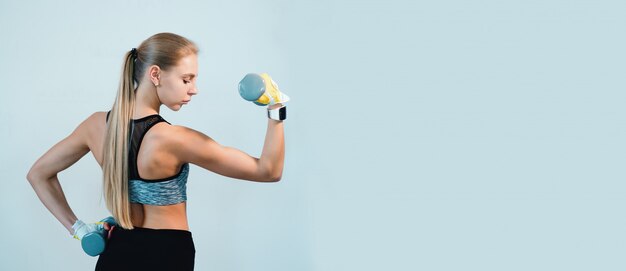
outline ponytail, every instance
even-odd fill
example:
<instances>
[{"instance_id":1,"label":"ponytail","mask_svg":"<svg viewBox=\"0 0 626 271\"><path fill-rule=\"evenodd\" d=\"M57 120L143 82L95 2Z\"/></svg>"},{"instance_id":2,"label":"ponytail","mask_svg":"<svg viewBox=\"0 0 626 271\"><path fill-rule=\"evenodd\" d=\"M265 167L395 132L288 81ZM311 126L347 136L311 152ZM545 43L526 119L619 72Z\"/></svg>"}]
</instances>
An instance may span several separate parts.
<instances>
[{"instance_id":1,"label":"ponytail","mask_svg":"<svg viewBox=\"0 0 626 271\"><path fill-rule=\"evenodd\" d=\"M135 48L126 54L117 95L109 117L104 141L103 156L104 163L103 170L103 189L106 201L107 208L116 220L119 226L125 229L133 229L131 218L128 188L128 163L130 122L134 112L135 102L135 93L133 73L135 64L136 54L136 49Z\"/></svg>"}]
</instances>

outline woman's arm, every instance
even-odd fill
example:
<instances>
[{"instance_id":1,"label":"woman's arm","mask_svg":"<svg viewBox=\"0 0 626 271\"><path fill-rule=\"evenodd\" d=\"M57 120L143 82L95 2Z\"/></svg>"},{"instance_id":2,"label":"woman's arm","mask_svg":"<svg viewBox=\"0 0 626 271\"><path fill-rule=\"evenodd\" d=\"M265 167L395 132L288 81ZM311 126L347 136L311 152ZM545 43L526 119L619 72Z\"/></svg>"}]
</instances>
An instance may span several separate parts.
<instances>
[{"instance_id":1,"label":"woman's arm","mask_svg":"<svg viewBox=\"0 0 626 271\"><path fill-rule=\"evenodd\" d=\"M78 219L69 206L57 177L57 173L63 171L89 152L89 148L87 142L87 128L89 121L93 116L84 121L67 137L55 145L34 163L27 175L27 179L46 208L63 224L70 234L72 234L72 225Z\"/></svg>"},{"instance_id":2,"label":"woman's arm","mask_svg":"<svg viewBox=\"0 0 626 271\"><path fill-rule=\"evenodd\" d=\"M279 181L282 177L284 162L284 135L283 122L270 119L268 119L268 123L265 140L261 156L259 160L260 167L266 169L269 173L271 181Z\"/></svg>"},{"instance_id":3,"label":"woman's arm","mask_svg":"<svg viewBox=\"0 0 626 271\"><path fill-rule=\"evenodd\" d=\"M276 182L280 180L282 175L284 160L284 134L282 121L278 121L269 119L267 129L263 150L260 158L253 157L237 149L230 147L222 146L211 138L198 131L181 126L174 126L174 137L172 137L175 141L172 150L181 161L185 162L189 162L221 175L233 178L261 182Z\"/></svg>"}]
</instances>

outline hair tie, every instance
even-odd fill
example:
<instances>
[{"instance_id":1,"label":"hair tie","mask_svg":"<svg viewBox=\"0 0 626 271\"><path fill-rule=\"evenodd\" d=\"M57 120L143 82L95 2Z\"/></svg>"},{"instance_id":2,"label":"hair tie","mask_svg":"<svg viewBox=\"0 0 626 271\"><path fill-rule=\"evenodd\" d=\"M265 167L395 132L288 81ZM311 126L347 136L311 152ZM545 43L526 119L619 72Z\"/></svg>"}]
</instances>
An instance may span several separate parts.
<instances>
[{"instance_id":1,"label":"hair tie","mask_svg":"<svg viewBox=\"0 0 626 271\"><path fill-rule=\"evenodd\" d=\"M132 57L135 59L137 58L137 52L136 48L132 48L130 52Z\"/></svg>"}]
</instances>

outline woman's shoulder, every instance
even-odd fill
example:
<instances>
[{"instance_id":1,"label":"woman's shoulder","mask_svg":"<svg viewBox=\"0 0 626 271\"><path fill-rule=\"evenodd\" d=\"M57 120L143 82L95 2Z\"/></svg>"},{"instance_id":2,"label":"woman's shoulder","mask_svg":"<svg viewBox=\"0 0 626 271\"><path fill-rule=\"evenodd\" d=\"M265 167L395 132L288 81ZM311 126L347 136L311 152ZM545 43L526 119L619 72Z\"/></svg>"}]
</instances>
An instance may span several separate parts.
<instances>
[{"instance_id":1,"label":"woman's shoulder","mask_svg":"<svg viewBox=\"0 0 626 271\"><path fill-rule=\"evenodd\" d=\"M88 124L106 123L106 122L108 115L108 111L96 111L92 113L83 121Z\"/></svg>"},{"instance_id":2,"label":"woman's shoulder","mask_svg":"<svg viewBox=\"0 0 626 271\"><path fill-rule=\"evenodd\" d=\"M107 112L105 111L97 111L92 113L87 117L87 118L83 120L79 127L90 131L97 128L101 129L102 128L106 126L106 120Z\"/></svg>"},{"instance_id":3,"label":"woman's shoulder","mask_svg":"<svg viewBox=\"0 0 626 271\"><path fill-rule=\"evenodd\" d=\"M185 142L188 138L195 130L185 126L181 125L172 124L166 121L162 121L157 123L150 129L154 135L160 138L168 141L173 144L176 144L181 142Z\"/></svg>"},{"instance_id":4,"label":"woman's shoulder","mask_svg":"<svg viewBox=\"0 0 626 271\"><path fill-rule=\"evenodd\" d=\"M105 117L106 119L106 112L102 111L97 111L92 113L83 120L76 128L71 134L75 136L80 139L88 145L91 150L93 148L92 143L98 141L93 138L101 138L106 128Z\"/></svg>"},{"instance_id":5,"label":"woman's shoulder","mask_svg":"<svg viewBox=\"0 0 626 271\"><path fill-rule=\"evenodd\" d=\"M154 129L152 136L163 144L173 153L177 153L181 155L194 152L203 147L207 142L211 143L215 142L210 137L201 132L188 127L187 126L170 124L165 122L160 122L150 129Z\"/></svg>"}]
</instances>

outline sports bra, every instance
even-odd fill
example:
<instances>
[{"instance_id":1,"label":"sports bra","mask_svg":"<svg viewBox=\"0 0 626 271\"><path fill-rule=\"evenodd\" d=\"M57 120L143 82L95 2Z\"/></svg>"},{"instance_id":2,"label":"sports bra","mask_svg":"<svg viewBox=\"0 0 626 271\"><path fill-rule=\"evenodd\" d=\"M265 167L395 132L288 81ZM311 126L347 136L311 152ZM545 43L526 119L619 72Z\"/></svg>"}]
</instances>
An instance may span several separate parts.
<instances>
[{"instance_id":1,"label":"sports bra","mask_svg":"<svg viewBox=\"0 0 626 271\"><path fill-rule=\"evenodd\" d=\"M128 173L130 201L132 203L138 203L150 205L170 205L179 203L187 200L186 191L186 186L189 169L189 163L184 163L179 171L176 175L167 178L155 179L144 179L139 176L137 165L137 159L142 140L146 132L157 123L162 122L170 123L165 120L158 114L153 114L139 119L131 120L130 127L131 131L129 135L130 141L128 161L129 161ZM106 120L108 121L110 110L107 114Z\"/></svg>"}]
</instances>

